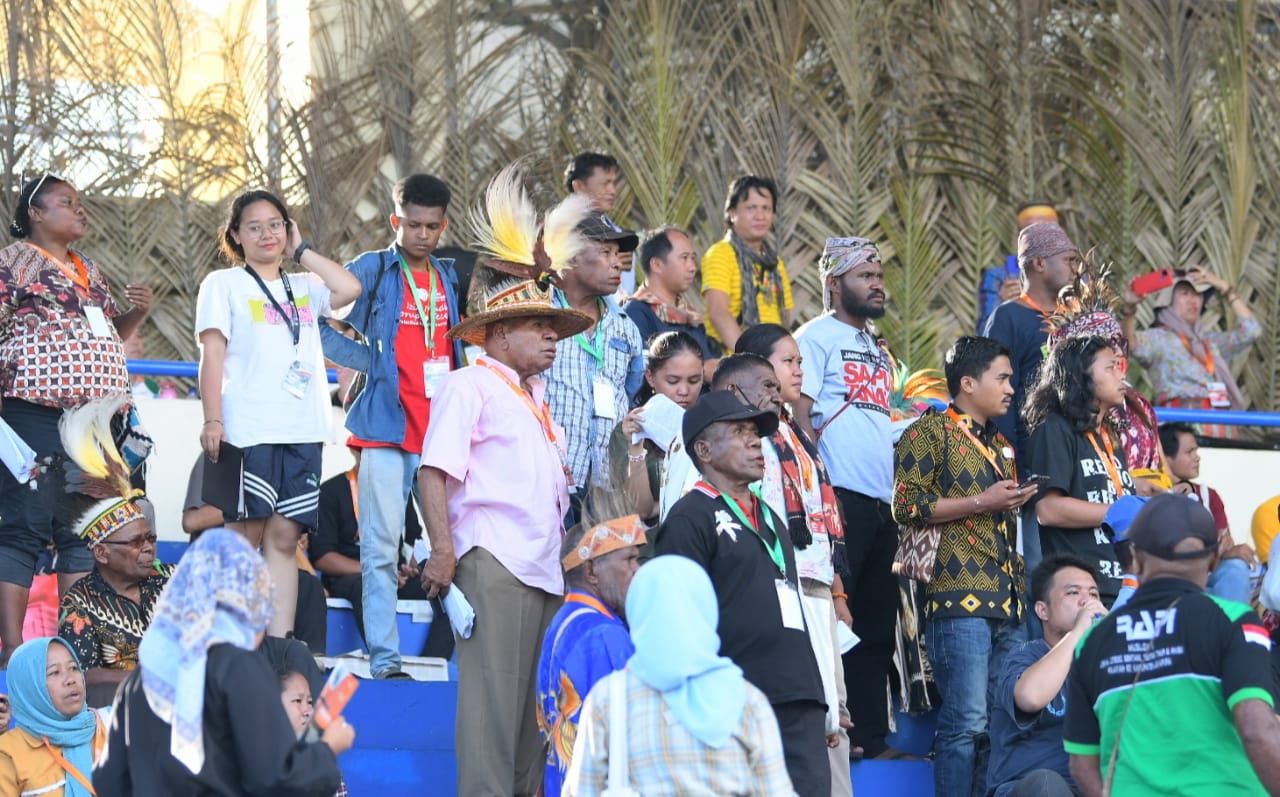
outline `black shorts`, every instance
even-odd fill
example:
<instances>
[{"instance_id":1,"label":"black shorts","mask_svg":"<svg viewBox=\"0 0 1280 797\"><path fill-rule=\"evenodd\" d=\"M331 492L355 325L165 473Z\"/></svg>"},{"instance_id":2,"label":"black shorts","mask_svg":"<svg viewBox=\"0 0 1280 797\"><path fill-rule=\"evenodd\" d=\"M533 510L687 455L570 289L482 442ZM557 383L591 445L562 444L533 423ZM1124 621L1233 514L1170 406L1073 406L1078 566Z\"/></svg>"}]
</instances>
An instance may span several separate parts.
<instances>
[{"instance_id":1,"label":"black shorts","mask_svg":"<svg viewBox=\"0 0 1280 797\"><path fill-rule=\"evenodd\" d=\"M262 519L278 514L295 521L305 528L316 528L318 521L319 489L322 449L322 443L298 444L262 444L245 448L243 452L245 519Z\"/></svg>"},{"instance_id":2,"label":"black shorts","mask_svg":"<svg viewBox=\"0 0 1280 797\"><path fill-rule=\"evenodd\" d=\"M84 541L72 529L56 524L53 511L62 489L60 480L47 477L20 485L5 467L0 466L0 581L30 587L39 556L52 543L56 546L55 571L61 573L86 573L94 568L94 560ZM36 453L38 461L50 455L65 455L58 431L58 422L63 414L61 410L6 397L0 407L0 415Z\"/></svg>"}]
</instances>

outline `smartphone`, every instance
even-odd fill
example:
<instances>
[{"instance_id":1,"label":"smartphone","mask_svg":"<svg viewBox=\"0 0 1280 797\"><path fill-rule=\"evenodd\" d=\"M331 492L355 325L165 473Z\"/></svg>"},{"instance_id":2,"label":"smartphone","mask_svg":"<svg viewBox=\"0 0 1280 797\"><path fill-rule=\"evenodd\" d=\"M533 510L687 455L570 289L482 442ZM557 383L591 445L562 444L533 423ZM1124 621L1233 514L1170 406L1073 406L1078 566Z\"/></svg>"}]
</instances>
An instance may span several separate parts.
<instances>
[{"instance_id":1,"label":"smartphone","mask_svg":"<svg viewBox=\"0 0 1280 797\"><path fill-rule=\"evenodd\" d=\"M1173 285L1174 281L1174 274L1171 268L1162 268L1137 277L1131 283L1131 288L1138 297L1146 296Z\"/></svg>"},{"instance_id":2,"label":"smartphone","mask_svg":"<svg viewBox=\"0 0 1280 797\"><path fill-rule=\"evenodd\" d=\"M1034 487L1037 488L1050 480L1050 477L1045 475L1031 474L1023 478L1016 488L1022 490Z\"/></svg>"}]
</instances>

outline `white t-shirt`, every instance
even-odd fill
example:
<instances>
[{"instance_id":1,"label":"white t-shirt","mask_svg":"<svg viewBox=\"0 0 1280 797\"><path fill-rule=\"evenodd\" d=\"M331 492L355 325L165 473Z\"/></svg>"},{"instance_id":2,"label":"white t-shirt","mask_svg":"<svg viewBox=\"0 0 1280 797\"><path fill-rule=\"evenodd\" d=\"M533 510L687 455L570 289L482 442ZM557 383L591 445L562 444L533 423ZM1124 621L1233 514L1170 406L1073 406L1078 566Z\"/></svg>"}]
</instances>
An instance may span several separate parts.
<instances>
[{"instance_id":1,"label":"white t-shirt","mask_svg":"<svg viewBox=\"0 0 1280 797\"><path fill-rule=\"evenodd\" d=\"M319 443L330 438L329 395L318 326L320 318L331 314L329 289L313 274L287 275L301 322L299 345L294 348L290 327L245 267L230 267L213 272L204 279L198 293L195 330L198 343L201 331L216 329L228 339L222 385L222 422L229 443L241 447L270 443ZM285 384L295 360L311 375L300 398L286 389ZM282 279L264 283L286 313L292 313Z\"/></svg>"},{"instance_id":2,"label":"white t-shirt","mask_svg":"<svg viewBox=\"0 0 1280 797\"><path fill-rule=\"evenodd\" d=\"M834 569L832 561L832 549L829 534L824 531L813 532L814 523L809 523L812 543L803 549L794 550L798 577L814 580L829 586L834 582ZM779 518L788 519L782 469L778 451L771 439L762 437L762 452L765 462L764 476L760 483L762 497ZM811 488L802 490L801 497L806 513L811 517L823 515L821 491L815 474Z\"/></svg>"},{"instance_id":3,"label":"white t-shirt","mask_svg":"<svg viewBox=\"0 0 1280 797\"><path fill-rule=\"evenodd\" d=\"M836 418L822 432L818 441L819 451L834 485L889 503L892 499L894 442L889 410L891 385L887 357L869 334L837 319L829 313L812 320L796 331L795 338L804 360L802 392L814 401L811 418L814 429L819 429L828 418ZM851 392L856 396L848 407L842 410Z\"/></svg>"}]
</instances>

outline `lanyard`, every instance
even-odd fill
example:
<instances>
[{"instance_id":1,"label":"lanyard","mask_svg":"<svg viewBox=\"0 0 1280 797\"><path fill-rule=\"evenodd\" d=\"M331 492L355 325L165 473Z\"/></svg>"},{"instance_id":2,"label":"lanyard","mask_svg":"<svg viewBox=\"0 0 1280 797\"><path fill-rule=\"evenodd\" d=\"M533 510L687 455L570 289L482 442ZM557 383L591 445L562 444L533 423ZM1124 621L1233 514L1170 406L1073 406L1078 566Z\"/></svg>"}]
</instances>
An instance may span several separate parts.
<instances>
[{"instance_id":1,"label":"lanyard","mask_svg":"<svg viewBox=\"0 0 1280 797\"><path fill-rule=\"evenodd\" d=\"M1113 446L1109 434L1104 430L1100 428L1101 436L1105 450L1105 455L1098 443L1098 434L1090 431L1087 435L1097 455L1102 460L1118 496L1122 496L1126 494L1118 469L1115 464Z\"/></svg>"},{"instance_id":2,"label":"lanyard","mask_svg":"<svg viewBox=\"0 0 1280 797\"><path fill-rule=\"evenodd\" d=\"M75 267L75 272L61 260L55 257L46 250L30 241L26 241L27 245L31 247L56 264L63 273L67 277L87 295L89 291L89 277L87 268L82 259L73 251L68 248L68 254Z\"/></svg>"},{"instance_id":3,"label":"lanyard","mask_svg":"<svg viewBox=\"0 0 1280 797\"><path fill-rule=\"evenodd\" d=\"M429 316L425 311L417 291L416 283L402 254L399 259L407 284L407 289L413 298L419 318L424 328L424 340L430 356L434 356L435 332L437 320L436 298L437 284L433 270L428 265L429 293L428 301L430 306Z\"/></svg>"},{"instance_id":4,"label":"lanyard","mask_svg":"<svg viewBox=\"0 0 1280 797\"><path fill-rule=\"evenodd\" d=\"M537 407L531 396L498 368L483 360L478 360L476 364L488 369L500 377L507 386L521 397L530 410L539 421L547 438L553 445L556 441L556 437L549 407L546 401L542 402L541 410Z\"/></svg>"},{"instance_id":5,"label":"lanyard","mask_svg":"<svg viewBox=\"0 0 1280 797\"><path fill-rule=\"evenodd\" d=\"M583 350L590 354L597 364L598 368L603 369L604 363L603 334L604 336L603 324L606 310L603 301L597 297L598 311L599 315L594 333L594 341L588 342L584 331L575 335L574 339Z\"/></svg>"},{"instance_id":6,"label":"lanyard","mask_svg":"<svg viewBox=\"0 0 1280 797\"><path fill-rule=\"evenodd\" d=\"M269 290L261 277L253 268L246 264L245 268L257 283L276 310L288 323L294 347L299 346L301 323L295 299L287 276L282 270L280 276L287 299L293 311L293 314L286 313L284 309Z\"/></svg>"},{"instance_id":7,"label":"lanyard","mask_svg":"<svg viewBox=\"0 0 1280 797\"><path fill-rule=\"evenodd\" d=\"M359 539L359 528L358 524L359 516L358 493L358 488L356 468L352 468L347 473L355 518L357 521L356 535L355 535L357 542Z\"/></svg>"},{"instance_id":8,"label":"lanyard","mask_svg":"<svg viewBox=\"0 0 1280 797\"><path fill-rule=\"evenodd\" d=\"M1039 312L1043 317L1048 318L1050 313L1045 310L1026 293L1024 292L1019 296L1019 300L1029 307Z\"/></svg>"},{"instance_id":9,"label":"lanyard","mask_svg":"<svg viewBox=\"0 0 1280 797\"><path fill-rule=\"evenodd\" d=\"M47 737L43 736L41 738L45 746L57 764L78 781L82 786L88 790L89 794L96 796L96 792L88 778L73 764L67 759L63 755L60 750L52 745Z\"/></svg>"},{"instance_id":10,"label":"lanyard","mask_svg":"<svg viewBox=\"0 0 1280 797\"><path fill-rule=\"evenodd\" d=\"M993 451L976 437L969 428L969 425L953 407L948 407L946 412L948 416L970 440L989 463L999 479L1004 479L1005 475L997 460Z\"/></svg>"},{"instance_id":11,"label":"lanyard","mask_svg":"<svg viewBox=\"0 0 1280 797\"><path fill-rule=\"evenodd\" d=\"M610 618L614 618L614 614L602 603L594 597L581 592L570 592L564 596L564 603L579 603L590 607L600 612Z\"/></svg>"},{"instance_id":12,"label":"lanyard","mask_svg":"<svg viewBox=\"0 0 1280 797\"><path fill-rule=\"evenodd\" d=\"M772 545L766 543L759 531L754 517L760 503L758 487L754 485L750 488L753 497L752 508L752 517L749 518L737 501L731 496L722 493L704 481L699 481L695 486L716 497L723 499L730 510L741 523L752 531L764 546L770 557L785 579L786 575L786 565L781 539L767 510L762 513L766 523L774 535L774 541Z\"/></svg>"},{"instance_id":13,"label":"lanyard","mask_svg":"<svg viewBox=\"0 0 1280 797\"><path fill-rule=\"evenodd\" d=\"M1187 338L1183 334L1178 334L1183 346L1192 357L1203 365L1210 377L1214 377L1215 371L1213 354L1207 341L1201 341L1204 349L1204 356L1203 358L1196 354Z\"/></svg>"}]
</instances>

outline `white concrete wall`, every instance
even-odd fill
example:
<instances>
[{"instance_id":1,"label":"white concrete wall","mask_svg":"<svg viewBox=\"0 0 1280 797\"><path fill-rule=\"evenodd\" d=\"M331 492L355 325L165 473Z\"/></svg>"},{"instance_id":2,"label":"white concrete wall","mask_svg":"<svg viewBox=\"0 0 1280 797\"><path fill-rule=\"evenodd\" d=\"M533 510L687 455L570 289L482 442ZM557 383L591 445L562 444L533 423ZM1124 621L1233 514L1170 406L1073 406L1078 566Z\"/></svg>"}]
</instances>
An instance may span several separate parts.
<instances>
[{"instance_id":1,"label":"white concrete wall","mask_svg":"<svg viewBox=\"0 0 1280 797\"><path fill-rule=\"evenodd\" d=\"M1237 543L1244 542L1252 544L1251 522L1254 511L1262 502L1280 493L1280 452L1215 448L1201 448L1201 482L1206 483L1218 491L1223 498L1234 539Z\"/></svg>"}]
</instances>

